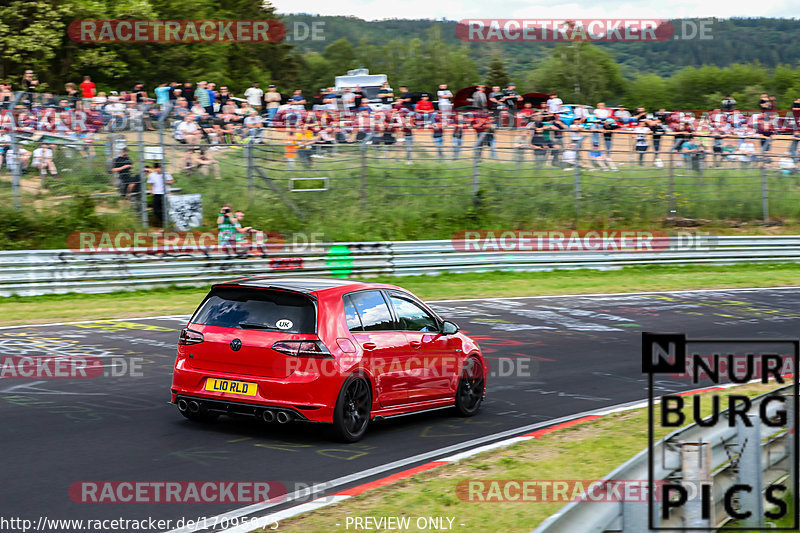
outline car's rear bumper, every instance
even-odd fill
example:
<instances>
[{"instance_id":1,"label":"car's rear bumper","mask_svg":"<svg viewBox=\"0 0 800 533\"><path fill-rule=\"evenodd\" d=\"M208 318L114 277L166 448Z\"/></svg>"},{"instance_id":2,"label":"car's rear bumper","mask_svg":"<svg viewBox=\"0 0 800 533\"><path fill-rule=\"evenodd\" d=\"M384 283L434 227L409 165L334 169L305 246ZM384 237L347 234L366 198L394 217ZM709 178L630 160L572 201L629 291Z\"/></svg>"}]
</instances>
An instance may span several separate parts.
<instances>
[{"instance_id":1,"label":"car's rear bumper","mask_svg":"<svg viewBox=\"0 0 800 533\"><path fill-rule=\"evenodd\" d=\"M297 372L285 378L264 378L183 368L175 368L171 389L171 402L177 404L180 398L193 399L204 404L202 408L221 413L259 416L265 408L272 408L276 413L282 410L294 412L296 419L331 423L340 385L334 377ZM255 396L204 390L207 378L217 378L257 384L257 392Z\"/></svg>"}]
</instances>

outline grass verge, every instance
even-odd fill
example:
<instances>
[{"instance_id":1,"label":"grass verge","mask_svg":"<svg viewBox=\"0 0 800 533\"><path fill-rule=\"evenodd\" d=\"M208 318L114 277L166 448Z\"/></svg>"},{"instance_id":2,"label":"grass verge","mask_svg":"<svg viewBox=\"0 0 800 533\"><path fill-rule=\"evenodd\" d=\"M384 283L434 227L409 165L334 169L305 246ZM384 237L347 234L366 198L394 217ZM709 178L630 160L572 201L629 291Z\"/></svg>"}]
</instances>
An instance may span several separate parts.
<instances>
[{"instance_id":1,"label":"grass verge","mask_svg":"<svg viewBox=\"0 0 800 533\"><path fill-rule=\"evenodd\" d=\"M787 286L796 285L800 275L800 265L793 263L781 264L754 264L711 266L659 266L631 267L610 271L580 270L524 273L518 272L494 272L463 274L444 274L437 276L386 277L369 279L403 286L425 300L491 297L528 296L698 289ZM89 319L99 319L192 313L209 288L173 288L91 295L74 294L25 297L10 297L0 300L0 325L8 325Z\"/></svg>"},{"instance_id":2,"label":"grass verge","mask_svg":"<svg viewBox=\"0 0 800 533\"><path fill-rule=\"evenodd\" d=\"M383 487L372 490L333 506L317 510L280 523L280 529L288 531L325 532L345 531L346 517L383 517L412 516L410 531L417 531L415 523L417 517L451 517L456 530L528 532L561 507L564 503L525 502L470 502L461 500L456 493L457 483L468 480L598 480L647 446L647 409L637 410L612 414L572 427L559 430L503 449L483 453L457 463L450 463ZM775 383L747 385L723 391L721 405L728 405L723 398L732 393L754 396L776 388ZM709 415L711 401L703 401L703 416ZM686 402L687 420L691 419L691 402ZM665 436L669 430L656 431L657 439Z\"/></svg>"}]
</instances>

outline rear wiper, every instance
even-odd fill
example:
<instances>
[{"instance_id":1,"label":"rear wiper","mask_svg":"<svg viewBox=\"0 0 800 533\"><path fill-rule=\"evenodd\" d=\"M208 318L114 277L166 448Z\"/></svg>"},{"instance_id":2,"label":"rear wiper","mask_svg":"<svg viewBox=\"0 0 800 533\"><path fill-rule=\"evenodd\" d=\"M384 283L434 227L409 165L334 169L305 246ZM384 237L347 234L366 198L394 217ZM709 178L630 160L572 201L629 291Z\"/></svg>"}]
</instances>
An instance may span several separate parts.
<instances>
[{"instance_id":1,"label":"rear wiper","mask_svg":"<svg viewBox=\"0 0 800 533\"><path fill-rule=\"evenodd\" d=\"M238 323L240 327L246 329L277 329L276 327L270 326L266 324L250 322L243 321Z\"/></svg>"}]
</instances>

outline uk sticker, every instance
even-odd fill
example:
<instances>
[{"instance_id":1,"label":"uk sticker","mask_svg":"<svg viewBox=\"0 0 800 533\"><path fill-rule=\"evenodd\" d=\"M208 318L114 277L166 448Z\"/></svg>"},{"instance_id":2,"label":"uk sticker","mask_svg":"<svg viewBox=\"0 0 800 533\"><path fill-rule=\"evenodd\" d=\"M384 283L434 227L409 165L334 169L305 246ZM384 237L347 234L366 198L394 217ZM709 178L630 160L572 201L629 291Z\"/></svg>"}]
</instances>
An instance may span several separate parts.
<instances>
[{"instance_id":1,"label":"uk sticker","mask_svg":"<svg viewBox=\"0 0 800 533\"><path fill-rule=\"evenodd\" d=\"M291 320L285 319L281 319L277 321L276 326L278 329L285 330L291 329L293 327L293 323Z\"/></svg>"},{"instance_id":2,"label":"uk sticker","mask_svg":"<svg viewBox=\"0 0 800 533\"><path fill-rule=\"evenodd\" d=\"M800 339L687 339L684 334L642 333L642 372L648 376L648 531L716 531L723 526L725 531L796 531L800 525L800 492L798 484L798 411ZM672 380L685 380L685 393L655 395L665 374ZM764 389L755 392L727 387L744 384Z\"/></svg>"}]
</instances>

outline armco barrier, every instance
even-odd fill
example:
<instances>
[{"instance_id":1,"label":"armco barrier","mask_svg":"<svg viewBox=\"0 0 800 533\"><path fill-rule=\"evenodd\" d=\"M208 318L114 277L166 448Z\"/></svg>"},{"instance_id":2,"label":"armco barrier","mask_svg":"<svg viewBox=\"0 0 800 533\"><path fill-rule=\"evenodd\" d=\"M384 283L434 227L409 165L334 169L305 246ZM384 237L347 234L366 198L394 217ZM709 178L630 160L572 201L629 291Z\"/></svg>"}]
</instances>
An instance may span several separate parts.
<instances>
[{"instance_id":1,"label":"armco barrier","mask_svg":"<svg viewBox=\"0 0 800 533\"><path fill-rule=\"evenodd\" d=\"M559 269L614 269L634 265L701 264L721 264L800 261L800 236L707 237L700 246L673 244L661 251L636 252L590 251L463 251L449 240L324 243L300 246L290 244L281 250L255 255L251 253L229 253L220 251L156 252L145 249L110 253L77 252L65 250L0 251L0 296L31 295L72 292L97 293L172 285L203 285L238 276L275 275L358 276L435 274L444 272L543 271Z\"/></svg>"}]
</instances>

